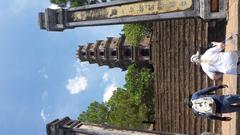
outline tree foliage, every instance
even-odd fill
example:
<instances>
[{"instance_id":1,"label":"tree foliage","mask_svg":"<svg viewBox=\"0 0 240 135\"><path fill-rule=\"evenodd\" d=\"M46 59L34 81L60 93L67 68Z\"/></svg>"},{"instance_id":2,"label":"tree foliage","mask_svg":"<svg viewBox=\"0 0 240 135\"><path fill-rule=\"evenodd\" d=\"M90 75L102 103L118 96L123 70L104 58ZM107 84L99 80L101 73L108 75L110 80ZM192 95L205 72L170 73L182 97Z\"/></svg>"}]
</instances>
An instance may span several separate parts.
<instances>
[{"instance_id":1,"label":"tree foliage","mask_svg":"<svg viewBox=\"0 0 240 135\"><path fill-rule=\"evenodd\" d=\"M86 5L92 4L96 4L102 2L106 2L106 0L50 0L50 2L61 6L62 8L62 6L66 6L69 1L71 7L76 7Z\"/></svg>"},{"instance_id":2,"label":"tree foliage","mask_svg":"<svg viewBox=\"0 0 240 135\"><path fill-rule=\"evenodd\" d=\"M135 102L135 100L132 94L130 94L128 90L124 89L119 89L115 91L113 95L108 102L109 108L110 106L109 118L108 120L110 125L118 126L119 127L138 128L144 128L144 126L142 123L142 121L146 120L145 113L146 115L146 108L140 104Z\"/></svg>"},{"instance_id":3,"label":"tree foliage","mask_svg":"<svg viewBox=\"0 0 240 135\"><path fill-rule=\"evenodd\" d=\"M152 23L134 23L132 24L126 24L123 26L123 30L122 30L124 33L129 44L134 46L136 45L142 41L144 37L152 31Z\"/></svg>"},{"instance_id":4,"label":"tree foliage","mask_svg":"<svg viewBox=\"0 0 240 135\"><path fill-rule=\"evenodd\" d=\"M88 0L71 0L70 4L72 8L73 7L76 7L86 5L88 4Z\"/></svg>"},{"instance_id":5,"label":"tree foliage","mask_svg":"<svg viewBox=\"0 0 240 135\"><path fill-rule=\"evenodd\" d=\"M93 102L89 105L87 110L86 112L82 112L79 116L78 120L81 121L85 121L98 124L102 124L107 122L107 118L108 110L107 106L103 103L99 103L95 101Z\"/></svg>"},{"instance_id":6,"label":"tree foliage","mask_svg":"<svg viewBox=\"0 0 240 135\"><path fill-rule=\"evenodd\" d=\"M65 4L69 1L67 0L50 0L50 2L58 5Z\"/></svg>"},{"instance_id":7,"label":"tree foliage","mask_svg":"<svg viewBox=\"0 0 240 135\"><path fill-rule=\"evenodd\" d=\"M154 98L153 81L153 73L149 70L151 69L144 68L140 68L134 65L132 65L128 67L128 72L126 75L125 79L126 81L125 88L131 93L134 100L134 102L138 103L138 104L143 106L147 109L146 114L148 120L153 120L154 108Z\"/></svg>"},{"instance_id":8,"label":"tree foliage","mask_svg":"<svg viewBox=\"0 0 240 135\"><path fill-rule=\"evenodd\" d=\"M102 124L107 124L115 126L133 128L146 128L146 125L142 125L142 121L149 120L153 120L154 106L153 102L154 98L153 89L151 84L152 82L153 76L150 70L143 68L139 68L134 65L128 67L128 72L125 78L126 82L124 88L118 88L113 92L113 96L105 103L101 103L95 102L91 103L86 112L82 112L79 116L79 120L82 121L95 123Z\"/></svg>"}]
</instances>

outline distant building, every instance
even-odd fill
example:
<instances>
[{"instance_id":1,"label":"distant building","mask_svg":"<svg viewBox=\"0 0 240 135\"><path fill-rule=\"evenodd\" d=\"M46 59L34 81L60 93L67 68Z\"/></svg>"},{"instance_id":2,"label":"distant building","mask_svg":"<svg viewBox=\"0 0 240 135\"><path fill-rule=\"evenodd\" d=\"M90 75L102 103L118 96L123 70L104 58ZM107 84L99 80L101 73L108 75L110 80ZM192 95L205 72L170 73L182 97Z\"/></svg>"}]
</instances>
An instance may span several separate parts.
<instances>
[{"instance_id":1,"label":"distant building","mask_svg":"<svg viewBox=\"0 0 240 135\"><path fill-rule=\"evenodd\" d=\"M87 45L83 46L79 46L77 53L78 58L79 58L81 62L87 61L91 64L97 63L100 66L106 65L110 68L113 68L117 67L123 69L121 70L126 70L129 65L134 63L135 64L139 67L149 67L150 65L150 36L146 36L142 42L135 46L131 46L125 39L125 35L120 35L122 36L118 38L114 37L108 37L107 40L99 40L95 43L90 43Z\"/></svg>"}]
</instances>

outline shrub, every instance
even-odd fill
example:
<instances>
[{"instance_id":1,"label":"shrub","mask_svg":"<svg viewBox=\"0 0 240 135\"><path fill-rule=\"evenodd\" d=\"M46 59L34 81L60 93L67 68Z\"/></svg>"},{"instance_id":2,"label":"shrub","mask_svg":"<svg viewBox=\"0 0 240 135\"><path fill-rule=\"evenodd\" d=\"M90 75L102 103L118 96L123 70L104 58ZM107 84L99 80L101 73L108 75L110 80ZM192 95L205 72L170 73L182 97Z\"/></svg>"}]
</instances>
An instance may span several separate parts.
<instances>
[{"instance_id":1,"label":"shrub","mask_svg":"<svg viewBox=\"0 0 240 135\"><path fill-rule=\"evenodd\" d=\"M123 31L126 37L127 42L131 45L135 46L136 45L142 41L144 37L152 31L152 23L135 23L133 24L125 24L122 31Z\"/></svg>"}]
</instances>

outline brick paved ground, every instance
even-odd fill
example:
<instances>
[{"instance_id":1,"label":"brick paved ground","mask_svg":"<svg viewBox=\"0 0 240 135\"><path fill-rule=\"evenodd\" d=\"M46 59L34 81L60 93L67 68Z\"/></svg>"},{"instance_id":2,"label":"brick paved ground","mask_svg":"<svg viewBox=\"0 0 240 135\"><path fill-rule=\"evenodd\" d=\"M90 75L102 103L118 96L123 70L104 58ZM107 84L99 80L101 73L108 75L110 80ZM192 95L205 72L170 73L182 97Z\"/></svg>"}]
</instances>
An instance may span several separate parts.
<instances>
[{"instance_id":1,"label":"brick paved ground","mask_svg":"<svg viewBox=\"0 0 240 135\"><path fill-rule=\"evenodd\" d=\"M190 56L199 49L204 51L207 47L207 43L211 41L222 41L225 37L225 22L218 22L213 28L214 24L205 22L200 19L183 19L181 20L173 20L154 22L152 42L152 62L154 66L155 78L154 83L156 99L155 115L156 123L156 130L167 132L183 133L193 135L198 135L202 132L209 131L217 133L221 133L221 122L217 122L195 117L189 109L183 105L183 99L199 89L214 85L214 82L212 81L202 72L200 67L190 63ZM218 84L222 84L222 80L215 83Z\"/></svg>"}]
</instances>

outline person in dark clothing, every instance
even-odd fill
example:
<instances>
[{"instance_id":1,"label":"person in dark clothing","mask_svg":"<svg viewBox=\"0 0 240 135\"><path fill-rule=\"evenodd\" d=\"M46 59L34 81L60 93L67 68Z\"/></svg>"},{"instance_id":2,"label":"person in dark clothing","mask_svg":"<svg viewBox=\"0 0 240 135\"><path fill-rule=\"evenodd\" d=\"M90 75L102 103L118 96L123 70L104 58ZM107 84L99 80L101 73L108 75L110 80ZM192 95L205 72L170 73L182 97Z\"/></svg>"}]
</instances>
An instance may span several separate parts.
<instances>
[{"instance_id":1,"label":"person in dark clothing","mask_svg":"<svg viewBox=\"0 0 240 135\"><path fill-rule=\"evenodd\" d=\"M192 109L193 113L197 116L206 117L210 119L217 120L225 121L229 121L232 119L229 117L222 117L217 114L236 112L240 112L240 96L239 94L233 95L217 95L210 92L212 92L216 90L228 87L227 85L221 85L219 86L214 86L206 88L205 88L194 93L188 98L184 100L184 102L188 107ZM203 109L207 108L211 108L213 105L204 105L206 104L204 98L211 99L213 99L214 104L215 107L214 111L206 111Z\"/></svg>"}]
</instances>

